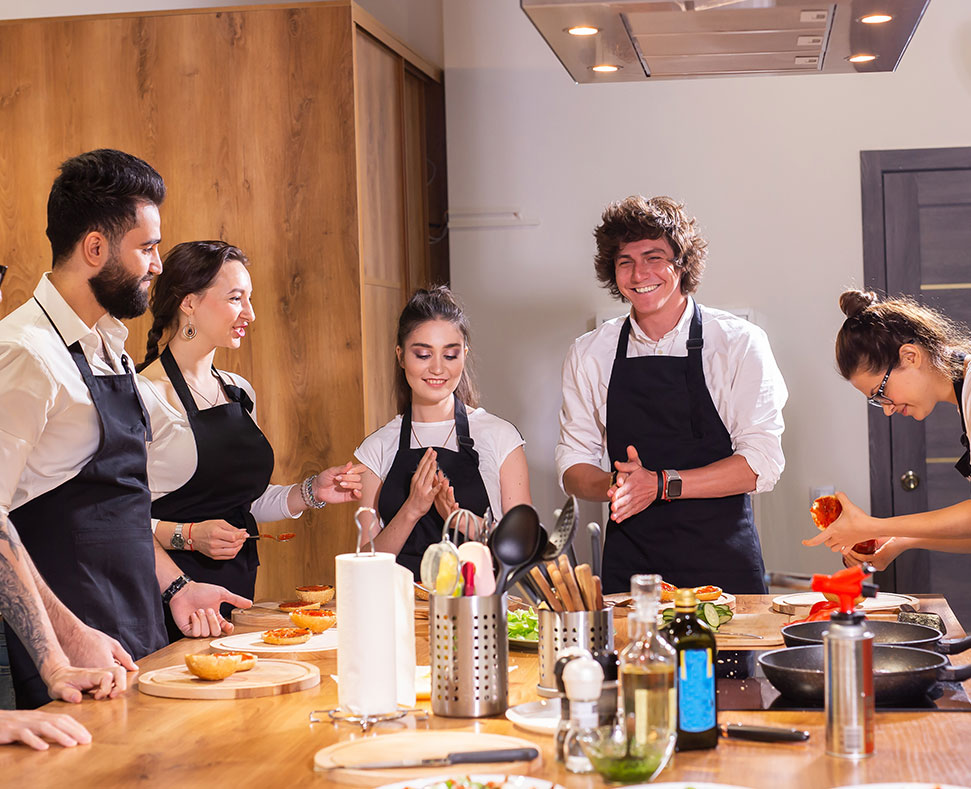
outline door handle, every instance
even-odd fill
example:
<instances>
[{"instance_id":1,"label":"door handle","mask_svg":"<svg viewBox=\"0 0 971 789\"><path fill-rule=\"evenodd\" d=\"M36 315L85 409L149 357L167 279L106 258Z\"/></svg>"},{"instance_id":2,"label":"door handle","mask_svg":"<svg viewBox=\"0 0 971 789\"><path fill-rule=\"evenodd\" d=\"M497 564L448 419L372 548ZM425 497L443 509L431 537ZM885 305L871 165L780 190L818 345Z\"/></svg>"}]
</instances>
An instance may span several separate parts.
<instances>
[{"instance_id":1,"label":"door handle","mask_svg":"<svg viewBox=\"0 0 971 789\"><path fill-rule=\"evenodd\" d=\"M906 491L910 492L915 490L920 484L920 478L913 470L909 470L900 476L900 481L901 487Z\"/></svg>"}]
</instances>

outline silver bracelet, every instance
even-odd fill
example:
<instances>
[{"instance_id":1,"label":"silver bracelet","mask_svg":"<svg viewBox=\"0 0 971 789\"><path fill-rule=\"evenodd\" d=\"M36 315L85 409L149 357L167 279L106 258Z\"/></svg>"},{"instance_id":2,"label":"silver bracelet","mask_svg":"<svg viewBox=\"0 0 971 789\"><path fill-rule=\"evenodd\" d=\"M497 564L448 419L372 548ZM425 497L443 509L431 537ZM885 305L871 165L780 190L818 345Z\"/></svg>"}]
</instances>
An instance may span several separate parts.
<instances>
[{"instance_id":1,"label":"silver bracelet","mask_svg":"<svg viewBox=\"0 0 971 789\"><path fill-rule=\"evenodd\" d=\"M301 496L307 508L320 509L326 506L326 502L316 499L313 493L313 487L318 475L314 474L304 480L300 488Z\"/></svg>"}]
</instances>

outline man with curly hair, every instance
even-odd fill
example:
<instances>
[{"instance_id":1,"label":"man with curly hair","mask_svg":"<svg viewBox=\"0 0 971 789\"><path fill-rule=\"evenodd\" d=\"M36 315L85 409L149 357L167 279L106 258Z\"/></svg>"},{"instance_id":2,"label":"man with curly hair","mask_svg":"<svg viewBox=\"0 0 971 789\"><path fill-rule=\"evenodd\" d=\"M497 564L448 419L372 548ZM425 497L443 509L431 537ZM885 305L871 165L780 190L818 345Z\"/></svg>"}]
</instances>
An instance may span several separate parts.
<instances>
[{"instance_id":1,"label":"man with curly hair","mask_svg":"<svg viewBox=\"0 0 971 789\"><path fill-rule=\"evenodd\" d=\"M714 584L731 593L764 593L763 564L749 493L772 490L784 467L781 439L787 390L763 330L727 312L700 306L692 296L701 282L708 246L682 204L670 198L633 196L608 206L596 231L596 277L617 299L630 304L630 313L576 339L563 366L563 398L556 463L564 491L590 501L610 501L611 518L606 530L603 579L605 592L627 591L632 574L651 572L680 587ZM613 472L602 471L603 454L608 455Z\"/></svg>"}]
</instances>

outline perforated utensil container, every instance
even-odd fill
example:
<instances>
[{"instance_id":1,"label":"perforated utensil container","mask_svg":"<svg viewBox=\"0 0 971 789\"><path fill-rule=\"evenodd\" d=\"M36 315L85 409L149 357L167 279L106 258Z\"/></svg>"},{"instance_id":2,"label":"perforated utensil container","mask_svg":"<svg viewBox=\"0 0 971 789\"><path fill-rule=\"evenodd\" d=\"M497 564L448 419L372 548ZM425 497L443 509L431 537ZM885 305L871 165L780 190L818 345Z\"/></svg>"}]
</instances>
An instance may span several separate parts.
<instances>
[{"instance_id":1,"label":"perforated utensil container","mask_svg":"<svg viewBox=\"0 0 971 789\"><path fill-rule=\"evenodd\" d=\"M538 612L539 664L539 681L536 692L541 696L550 697L558 696L554 671L558 651L564 648L576 646L592 651L613 649L613 609L604 609L599 611L555 612L541 608Z\"/></svg>"},{"instance_id":2,"label":"perforated utensil container","mask_svg":"<svg viewBox=\"0 0 971 789\"><path fill-rule=\"evenodd\" d=\"M508 643L505 595L450 597L432 594L429 599L429 625L432 711L436 715L451 717L486 717L504 713L508 705Z\"/></svg>"}]
</instances>

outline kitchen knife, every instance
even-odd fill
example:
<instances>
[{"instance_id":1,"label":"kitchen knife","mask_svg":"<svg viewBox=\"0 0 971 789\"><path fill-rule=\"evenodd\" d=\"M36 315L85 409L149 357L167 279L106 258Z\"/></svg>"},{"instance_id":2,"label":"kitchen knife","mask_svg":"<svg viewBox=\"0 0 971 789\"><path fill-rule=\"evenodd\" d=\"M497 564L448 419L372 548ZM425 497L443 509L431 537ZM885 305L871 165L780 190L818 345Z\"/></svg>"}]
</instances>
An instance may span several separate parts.
<instances>
[{"instance_id":1,"label":"kitchen knife","mask_svg":"<svg viewBox=\"0 0 971 789\"><path fill-rule=\"evenodd\" d=\"M519 749L505 749L450 753L444 757L349 764L338 764L332 765L327 769L365 769L425 768L464 764L472 764L523 761L530 761L537 758L539 754L538 750L534 748L523 748Z\"/></svg>"},{"instance_id":2,"label":"kitchen knife","mask_svg":"<svg viewBox=\"0 0 971 789\"><path fill-rule=\"evenodd\" d=\"M770 727L728 723L719 727L722 735L729 738L766 742L796 742L808 740L810 735L808 731L778 727Z\"/></svg>"}]
</instances>

